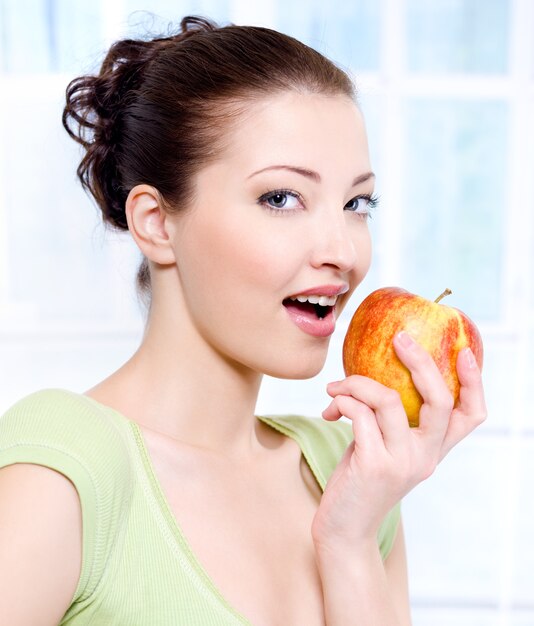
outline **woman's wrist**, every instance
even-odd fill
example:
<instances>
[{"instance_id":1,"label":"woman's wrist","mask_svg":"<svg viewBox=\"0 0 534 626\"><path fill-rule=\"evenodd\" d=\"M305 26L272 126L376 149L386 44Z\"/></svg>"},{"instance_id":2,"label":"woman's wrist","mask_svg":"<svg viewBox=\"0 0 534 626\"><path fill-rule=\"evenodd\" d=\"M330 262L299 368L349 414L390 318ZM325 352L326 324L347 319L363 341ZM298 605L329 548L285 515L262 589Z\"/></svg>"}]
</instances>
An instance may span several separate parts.
<instances>
[{"instance_id":1,"label":"woman's wrist","mask_svg":"<svg viewBox=\"0 0 534 626\"><path fill-rule=\"evenodd\" d=\"M316 560L323 590L326 626L361 626L361 624L379 624L383 626L399 626L400 623L392 600L392 596L376 537L372 540L362 542L350 548L344 547L339 544L326 544L316 545Z\"/></svg>"},{"instance_id":2,"label":"woman's wrist","mask_svg":"<svg viewBox=\"0 0 534 626\"><path fill-rule=\"evenodd\" d=\"M360 564L365 570L366 564L381 559L376 534L367 538L363 538L357 542L352 542L350 546L345 543L330 541L324 541L314 540L315 553L317 564L319 569L336 568L338 571L346 569L357 569Z\"/></svg>"},{"instance_id":3,"label":"woman's wrist","mask_svg":"<svg viewBox=\"0 0 534 626\"><path fill-rule=\"evenodd\" d=\"M317 522L317 517L312 526L312 538L317 558L321 560L336 561L341 561L346 560L348 554L353 555L356 559L365 560L374 556L378 547L377 538L379 525L370 524L365 527L359 528L352 526L349 531L341 533L333 528Z\"/></svg>"}]
</instances>

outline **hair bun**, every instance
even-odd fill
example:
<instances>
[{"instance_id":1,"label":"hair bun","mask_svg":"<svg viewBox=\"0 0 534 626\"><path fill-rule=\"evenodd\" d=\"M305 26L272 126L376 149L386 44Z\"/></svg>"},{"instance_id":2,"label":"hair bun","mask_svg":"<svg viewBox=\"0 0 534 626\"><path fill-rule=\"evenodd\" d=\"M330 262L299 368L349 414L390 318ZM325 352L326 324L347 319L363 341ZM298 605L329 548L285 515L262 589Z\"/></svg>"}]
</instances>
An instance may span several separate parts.
<instances>
[{"instance_id":1,"label":"hair bun","mask_svg":"<svg viewBox=\"0 0 534 626\"><path fill-rule=\"evenodd\" d=\"M66 103L62 118L63 125L70 136L87 150L76 172L84 189L93 196L102 211L105 221L120 229L128 229L124 207L128 191L123 186L119 164L114 154L121 149L122 123L122 112L131 102L135 92L142 82L148 65L161 51L201 32L212 32L219 26L209 19L198 16L185 16L180 23L181 31L174 35L146 40L123 39L112 45L103 61L98 75L87 75L73 79L66 89Z\"/></svg>"},{"instance_id":2,"label":"hair bun","mask_svg":"<svg viewBox=\"0 0 534 626\"><path fill-rule=\"evenodd\" d=\"M115 154L120 148L121 138L122 114L131 94L143 79L143 69L154 55L154 45L150 42L126 39L112 45L102 64L98 75L81 76L71 81L66 89L66 103L62 117L63 125L71 137L85 148L86 153L76 171L84 188L91 193L102 211L105 221L119 229L128 229L124 207L127 194L121 182L122 178Z\"/></svg>"}]
</instances>

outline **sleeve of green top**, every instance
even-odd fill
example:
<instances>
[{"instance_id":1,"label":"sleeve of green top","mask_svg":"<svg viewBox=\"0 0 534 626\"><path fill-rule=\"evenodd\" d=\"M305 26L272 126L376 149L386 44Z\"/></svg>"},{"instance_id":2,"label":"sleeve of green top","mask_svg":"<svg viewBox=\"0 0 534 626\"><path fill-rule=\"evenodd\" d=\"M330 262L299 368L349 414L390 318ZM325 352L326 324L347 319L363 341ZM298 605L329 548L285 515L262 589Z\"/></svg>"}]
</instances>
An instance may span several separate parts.
<instances>
[{"instance_id":1,"label":"sleeve of green top","mask_svg":"<svg viewBox=\"0 0 534 626\"><path fill-rule=\"evenodd\" d=\"M353 440L352 425L344 419L330 422L321 418L296 415L277 416L269 416L275 423L292 432L305 447L307 453L313 455L314 467L317 472L317 477L323 488L339 463L347 447ZM378 543L382 559L385 560L389 554L393 545L400 519L400 503L398 503L386 515L378 531Z\"/></svg>"},{"instance_id":2,"label":"sleeve of green top","mask_svg":"<svg viewBox=\"0 0 534 626\"><path fill-rule=\"evenodd\" d=\"M75 394L62 390L46 389L27 396L10 408L0 419L0 468L15 463L30 463L45 466L63 474L75 485L81 502L83 533L81 574L72 602L83 601L90 597L99 582L109 555L113 549L120 526L127 517L131 487L131 473L127 449L117 424Z\"/></svg>"}]
</instances>

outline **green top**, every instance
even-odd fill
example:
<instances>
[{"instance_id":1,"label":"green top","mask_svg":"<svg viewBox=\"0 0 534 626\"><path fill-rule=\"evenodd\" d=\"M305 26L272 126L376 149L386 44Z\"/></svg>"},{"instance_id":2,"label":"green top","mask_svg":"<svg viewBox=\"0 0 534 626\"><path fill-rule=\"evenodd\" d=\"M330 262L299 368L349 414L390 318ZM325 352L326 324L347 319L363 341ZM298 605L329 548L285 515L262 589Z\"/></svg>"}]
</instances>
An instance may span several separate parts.
<instances>
[{"instance_id":1,"label":"green top","mask_svg":"<svg viewBox=\"0 0 534 626\"><path fill-rule=\"evenodd\" d=\"M249 622L226 601L197 560L176 522L157 479L139 427L118 412L86 396L61 389L45 389L25 397L8 410L0 419L0 468L15 463L34 463L54 469L69 478L76 487L81 501L83 529L83 558L80 578L70 606L60 625L167 626L250 626ZM350 424L293 415L257 417L296 442L322 490L352 438ZM381 526L378 537L381 554L384 559L391 549L401 511L398 504L388 515Z\"/></svg>"}]
</instances>

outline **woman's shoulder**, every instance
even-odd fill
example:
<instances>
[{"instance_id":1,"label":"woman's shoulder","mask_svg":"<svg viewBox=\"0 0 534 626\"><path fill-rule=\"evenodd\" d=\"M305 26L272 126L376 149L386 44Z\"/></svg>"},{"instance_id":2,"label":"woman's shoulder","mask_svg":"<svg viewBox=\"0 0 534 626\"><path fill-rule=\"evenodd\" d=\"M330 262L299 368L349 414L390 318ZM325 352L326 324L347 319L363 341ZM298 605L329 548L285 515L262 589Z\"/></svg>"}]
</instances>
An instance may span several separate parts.
<instances>
[{"instance_id":1,"label":"woman's shoulder","mask_svg":"<svg viewBox=\"0 0 534 626\"><path fill-rule=\"evenodd\" d=\"M36 391L20 399L0 416L0 441L9 436L17 436L21 441L39 437L49 440L84 439L84 446L89 446L93 438L108 438L111 444L122 439L120 433L127 421L118 414L114 415L106 411L87 396L64 389L49 388Z\"/></svg>"},{"instance_id":2,"label":"woman's shoulder","mask_svg":"<svg viewBox=\"0 0 534 626\"><path fill-rule=\"evenodd\" d=\"M75 596L77 600L87 598L97 586L105 566L105 555L109 555L116 542L121 525L126 520L133 493L134 473L129 446L127 420L104 409L87 397L77 393L61 389L43 389L25 396L8 409L0 418L0 468L20 463L44 466L66 476L75 487L81 503L83 522L83 566Z\"/></svg>"},{"instance_id":3,"label":"woman's shoulder","mask_svg":"<svg viewBox=\"0 0 534 626\"><path fill-rule=\"evenodd\" d=\"M69 468L78 476L85 476L92 482L106 482L110 472L124 481L130 473L130 464L127 433L127 421L117 414L105 411L86 396L68 390L50 388L34 392L20 399L0 417L0 467L15 462L32 462L65 468L65 474Z\"/></svg>"}]
</instances>

